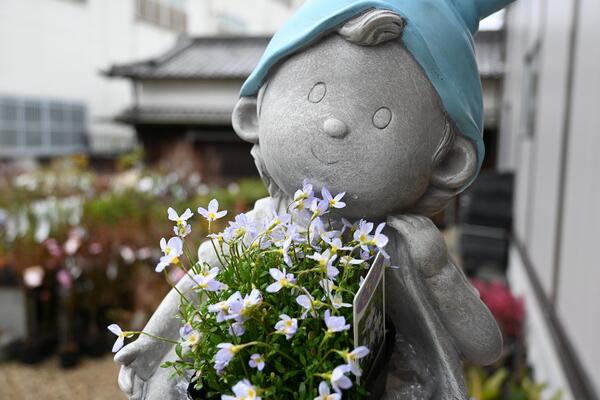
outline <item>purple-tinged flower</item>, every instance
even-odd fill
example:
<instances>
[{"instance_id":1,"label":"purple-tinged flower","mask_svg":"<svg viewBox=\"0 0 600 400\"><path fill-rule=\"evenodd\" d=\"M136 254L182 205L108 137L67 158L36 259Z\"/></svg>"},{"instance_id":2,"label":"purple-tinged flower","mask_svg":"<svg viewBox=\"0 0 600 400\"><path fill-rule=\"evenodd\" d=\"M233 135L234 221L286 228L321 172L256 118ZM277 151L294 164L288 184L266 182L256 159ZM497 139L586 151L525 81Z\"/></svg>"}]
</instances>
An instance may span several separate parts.
<instances>
[{"instance_id":1,"label":"purple-tinged flower","mask_svg":"<svg viewBox=\"0 0 600 400\"><path fill-rule=\"evenodd\" d=\"M261 398L257 393L257 389L246 379L242 380L235 384L232 389L234 396L228 395L222 395L220 400L261 400Z\"/></svg>"},{"instance_id":2,"label":"purple-tinged flower","mask_svg":"<svg viewBox=\"0 0 600 400\"><path fill-rule=\"evenodd\" d=\"M129 332L125 331L124 331L116 324L112 324L108 326L108 330L114 334L118 336L112 348L112 352L115 353L119 351L124 345L124 339L133 336L133 334Z\"/></svg>"},{"instance_id":3,"label":"purple-tinged flower","mask_svg":"<svg viewBox=\"0 0 600 400\"><path fill-rule=\"evenodd\" d=\"M277 292L283 288L291 286L295 283L295 278L293 274L286 274L286 270L284 268L283 272L275 268L270 268L269 272L271 276L275 281L275 282L269 285L266 289L267 292L273 293Z\"/></svg>"},{"instance_id":4,"label":"purple-tinged flower","mask_svg":"<svg viewBox=\"0 0 600 400\"><path fill-rule=\"evenodd\" d=\"M348 389L352 386L352 382L345 374L350 371L350 367L347 365L341 365L336 367L331 374L330 382L333 389L339 394L341 394L341 391Z\"/></svg>"},{"instance_id":5,"label":"purple-tinged flower","mask_svg":"<svg viewBox=\"0 0 600 400\"><path fill-rule=\"evenodd\" d=\"M235 240L242 239L246 245L250 244L256 237L257 233L257 230L254 223L246 216L248 215L243 213L237 215L234 220L229 225L224 232L224 236L227 241L231 240Z\"/></svg>"},{"instance_id":6,"label":"purple-tinged flower","mask_svg":"<svg viewBox=\"0 0 600 400\"><path fill-rule=\"evenodd\" d=\"M216 199L213 199L209 202L208 209L201 207L198 208L198 213L204 217L209 223L214 221L223 217L227 214L227 210L218 211L219 204Z\"/></svg>"},{"instance_id":7,"label":"purple-tinged flower","mask_svg":"<svg viewBox=\"0 0 600 400\"><path fill-rule=\"evenodd\" d=\"M240 321L240 322L233 322L229 328L229 334L238 337L242 336L245 332L245 328L244 323Z\"/></svg>"},{"instance_id":8,"label":"purple-tinged flower","mask_svg":"<svg viewBox=\"0 0 600 400\"><path fill-rule=\"evenodd\" d=\"M329 310L326 310L324 317L325 323L327 327L327 332L328 334L339 332L350 329L350 324L346 324L345 318L342 316L331 316Z\"/></svg>"},{"instance_id":9,"label":"purple-tinged flower","mask_svg":"<svg viewBox=\"0 0 600 400\"><path fill-rule=\"evenodd\" d=\"M265 365L265 360L263 355L257 353L253 354L252 354L249 361L249 365L251 368L255 368L261 371L264 369Z\"/></svg>"},{"instance_id":10,"label":"purple-tinged flower","mask_svg":"<svg viewBox=\"0 0 600 400\"><path fill-rule=\"evenodd\" d=\"M338 393L330 393L329 385L324 381L322 381L319 385L319 396L314 398L314 400L341 400L341 395Z\"/></svg>"},{"instance_id":11,"label":"purple-tinged flower","mask_svg":"<svg viewBox=\"0 0 600 400\"><path fill-rule=\"evenodd\" d=\"M163 238L161 239L160 244L161 249L164 255L160 260L156 267L156 272L161 272L168 266L172 264L178 265L180 261L179 258L183 253L183 243L179 237L172 237L168 242Z\"/></svg>"},{"instance_id":12,"label":"purple-tinged flower","mask_svg":"<svg viewBox=\"0 0 600 400\"><path fill-rule=\"evenodd\" d=\"M234 345L231 343L221 343L216 346L220 349L215 356L215 362L214 367L216 371L220 374L229 363L233 359L235 355L242 347Z\"/></svg>"},{"instance_id":13,"label":"purple-tinged flower","mask_svg":"<svg viewBox=\"0 0 600 400\"><path fill-rule=\"evenodd\" d=\"M205 290L211 292L219 291L223 289L223 284L215 279L218 273L218 268L214 268L207 274L199 274L194 277L194 281L196 282L196 289Z\"/></svg>"},{"instance_id":14,"label":"purple-tinged flower","mask_svg":"<svg viewBox=\"0 0 600 400\"><path fill-rule=\"evenodd\" d=\"M327 188L323 187L322 192L323 200L327 202L329 207L332 208L340 209L345 207L347 203L345 203L340 200L344 197L345 193L345 192L340 193L335 196L335 197L331 195L331 194Z\"/></svg>"},{"instance_id":15,"label":"purple-tinged flower","mask_svg":"<svg viewBox=\"0 0 600 400\"><path fill-rule=\"evenodd\" d=\"M184 339L187 335L193 331L193 327L188 323L186 323L180 328L179 333L181 338Z\"/></svg>"},{"instance_id":16,"label":"purple-tinged flower","mask_svg":"<svg viewBox=\"0 0 600 400\"><path fill-rule=\"evenodd\" d=\"M333 263L337 257L336 255L331 255L330 248L321 253L316 252L313 254L306 257L317 261L320 269L327 274L330 279L335 279L339 273L339 271L333 264Z\"/></svg>"},{"instance_id":17,"label":"purple-tinged flower","mask_svg":"<svg viewBox=\"0 0 600 400\"><path fill-rule=\"evenodd\" d=\"M316 198L312 200L312 202L309 208L312 213L312 218L315 218L323 215L327 212L329 208L329 204L327 201L318 199L319 198Z\"/></svg>"},{"instance_id":18,"label":"purple-tinged flower","mask_svg":"<svg viewBox=\"0 0 600 400\"><path fill-rule=\"evenodd\" d=\"M239 290L229 297L226 301L222 301L218 303L209 305L207 311L217 313L216 320L218 323L236 318L237 318L242 308L242 298Z\"/></svg>"},{"instance_id":19,"label":"purple-tinged flower","mask_svg":"<svg viewBox=\"0 0 600 400\"><path fill-rule=\"evenodd\" d=\"M291 339L295 335L297 331L297 324L298 322L296 318L290 318L287 314L282 314L279 316L280 320L275 324L276 333L283 334L285 335L287 340Z\"/></svg>"}]
</instances>

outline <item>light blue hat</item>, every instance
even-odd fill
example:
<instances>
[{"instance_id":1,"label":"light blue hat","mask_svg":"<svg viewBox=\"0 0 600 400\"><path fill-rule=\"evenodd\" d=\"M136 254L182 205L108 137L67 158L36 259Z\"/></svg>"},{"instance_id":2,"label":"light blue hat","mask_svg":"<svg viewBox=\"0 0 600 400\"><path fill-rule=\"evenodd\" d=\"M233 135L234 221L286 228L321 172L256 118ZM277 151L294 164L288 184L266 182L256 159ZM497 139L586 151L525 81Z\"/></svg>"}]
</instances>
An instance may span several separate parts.
<instances>
[{"instance_id":1,"label":"light blue hat","mask_svg":"<svg viewBox=\"0 0 600 400\"><path fill-rule=\"evenodd\" d=\"M473 35L477 32L480 20L510 4L513 0L307 0L294 16L289 19L273 37L257 66L241 89L241 96L255 96L272 67L286 57L309 45L327 33L368 9L385 9L398 13L406 20L401 40L423 69L439 95L446 110L462 134L476 144L480 167L484 158L482 89L474 52Z\"/></svg>"}]
</instances>

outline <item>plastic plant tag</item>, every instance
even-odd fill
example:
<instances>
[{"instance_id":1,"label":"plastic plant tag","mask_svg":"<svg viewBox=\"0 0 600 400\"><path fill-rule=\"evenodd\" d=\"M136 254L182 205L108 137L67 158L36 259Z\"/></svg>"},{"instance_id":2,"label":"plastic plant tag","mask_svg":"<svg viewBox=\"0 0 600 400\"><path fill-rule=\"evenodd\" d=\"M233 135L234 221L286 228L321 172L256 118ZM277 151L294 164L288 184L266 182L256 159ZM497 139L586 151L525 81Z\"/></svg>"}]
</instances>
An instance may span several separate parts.
<instances>
[{"instance_id":1,"label":"plastic plant tag","mask_svg":"<svg viewBox=\"0 0 600 400\"><path fill-rule=\"evenodd\" d=\"M376 257L361 287L358 291L353 302L353 312L354 342L355 348L359 346L365 346L369 348L370 352L365 358L361 360L361 366L368 376L371 368L374 362L378 357L383 348L385 337L385 269L383 256L380 252Z\"/></svg>"}]
</instances>

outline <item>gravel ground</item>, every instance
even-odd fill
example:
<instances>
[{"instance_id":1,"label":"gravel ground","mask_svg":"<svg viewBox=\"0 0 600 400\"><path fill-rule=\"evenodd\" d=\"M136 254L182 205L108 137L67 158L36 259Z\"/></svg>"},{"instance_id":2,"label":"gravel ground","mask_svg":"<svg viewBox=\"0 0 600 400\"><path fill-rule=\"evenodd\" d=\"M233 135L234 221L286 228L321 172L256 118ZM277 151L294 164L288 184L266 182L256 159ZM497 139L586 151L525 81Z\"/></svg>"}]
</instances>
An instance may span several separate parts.
<instances>
[{"instance_id":1,"label":"gravel ground","mask_svg":"<svg viewBox=\"0 0 600 400\"><path fill-rule=\"evenodd\" d=\"M50 359L38 365L30 366L14 362L0 363L0 399L29 400L67 400L71 399L84 400L124 400L125 396L119 391L116 381L118 373L118 367L113 361L111 355L98 359L84 359L77 367L66 370L60 368L57 359Z\"/></svg>"}]
</instances>

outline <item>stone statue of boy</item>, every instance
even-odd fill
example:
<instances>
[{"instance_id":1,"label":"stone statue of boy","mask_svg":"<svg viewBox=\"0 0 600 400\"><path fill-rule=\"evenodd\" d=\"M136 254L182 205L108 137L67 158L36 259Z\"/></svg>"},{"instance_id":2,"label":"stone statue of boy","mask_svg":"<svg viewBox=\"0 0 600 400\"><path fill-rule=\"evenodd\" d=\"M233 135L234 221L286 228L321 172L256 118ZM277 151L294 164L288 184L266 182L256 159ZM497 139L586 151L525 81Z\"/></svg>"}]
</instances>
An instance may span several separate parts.
<instances>
[{"instance_id":1,"label":"stone statue of boy","mask_svg":"<svg viewBox=\"0 0 600 400\"><path fill-rule=\"evenodd\" d=\"M502 338L494 319L457 266L449 258L443 238L428 216L436 213L475 179L482 161L481 90L471 40L481 18L511 2L507 0L308 0L295 16L276 34L256 69L245 84L233 115L233 126L240 137L254 144L252 153L271 197L258 201L250 216L258 220L272 209L286 206L306 177L317 189L325 186L333 192L347 192L347 205L338 216L350 219L365 218L375 222L386 221L391 264L399 267L386 271L386 309L398 332L385 394L385 399L468 399L462 375L461 358L477 364L490 364L501 354ZM122 349L114 358L122 365L118 385L133 399L185 399L186 380L168 378L170 371L158 367L164 361L175 358L172 346L143 336ZM144 330L162 337L177 338L181 321L175 320L180 299L174 290L164 300ZM201 258L218 266L212 247L205 244L198 249ZM180 291L188 292L192 285L185 277L178 285Z\"/></svg>"}]
</instances>

